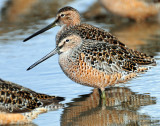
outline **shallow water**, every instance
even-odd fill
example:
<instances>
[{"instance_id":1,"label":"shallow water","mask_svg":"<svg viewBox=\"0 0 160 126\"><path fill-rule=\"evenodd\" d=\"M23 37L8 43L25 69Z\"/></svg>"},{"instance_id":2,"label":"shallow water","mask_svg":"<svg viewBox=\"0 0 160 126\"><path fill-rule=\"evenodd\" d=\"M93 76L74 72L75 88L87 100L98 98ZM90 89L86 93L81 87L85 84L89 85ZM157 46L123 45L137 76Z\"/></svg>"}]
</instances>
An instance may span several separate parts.
<instances>
[{"instance_id":1,"label":"shallow water","mask_svg":"<svg viewBox=\"0 0 160 126\"><path fill-rule=\"evenodd\" d=\"M57 27L32 39L25 43L22 42L23 39L43 27L52 22L52 18L43 17L35 18L35 16L38 12L30 14L32 11L31 7L26 11L18 10L22 12L19 20L18 17L10 19L7 14L12 13L8 10L14 9L12 3L8 8L7 13L1 13L0 32L0 78L17 83L25 87L27 87L37 92L45 93L45 94L61 96L67 98L62 103L66 104L64 108L39 115L39 117L32 121L34 125L57 125L67 126L76 125L87 125L91 124L100 125L128 125L126 124L135 125L154 125L155 122L159 126L160 114L160 93L159 89L160 77L160 28L160 24L154 22L141 24L129 23L115 24L112 22L106 22L106 20L102 20L98 21L94 20L85 20L89 23L105 29L106 31L110 31L126 44L130 47L149 54L154 55L157 60L157 66L151 68L147 72L132 80L124 84L120 84L110 88L106 88L106 92L108 97L108 103L106 107L99 105L99 99L97 95L97 91L90 87L88 87L77 84L66 77L60 68L57 55L49 59L45 62L39 65L30 71L25 71L29 66L49 52L55 47L55 35L60 28ZM81 2L68 0L67 2L57 3L56 8L53 12L53 18L57 10L64 5L71 5L76 8L82 13L94 2L92 1L87 1L82 0ZM35 0L35 3L41 0ZM7 0L3 0L4 4ZM77 3L81 4L78 7ZM56 4L53 2L49 3ZM38 5L40 5L40 1Z\"/></svg>"}]
</instances>

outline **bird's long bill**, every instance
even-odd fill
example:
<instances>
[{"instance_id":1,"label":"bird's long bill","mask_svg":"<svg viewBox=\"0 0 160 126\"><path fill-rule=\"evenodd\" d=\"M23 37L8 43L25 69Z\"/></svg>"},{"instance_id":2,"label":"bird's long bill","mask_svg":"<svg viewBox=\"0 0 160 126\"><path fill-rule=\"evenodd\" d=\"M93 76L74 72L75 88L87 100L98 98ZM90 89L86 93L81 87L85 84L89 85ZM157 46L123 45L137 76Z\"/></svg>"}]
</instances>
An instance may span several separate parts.
<instances>
[{"instance_id":1,"label":"bird's long bill","mask_svg":"<svg viewBox=\"0 0 160 126\"><path fill-rule=\"evenodd\" d=\"M44 28L38 31L30 36L23 40L23 42L25 42L34 37L52 28L55 27L58 20L57 18L55 21Z\"/></svg>"},{"instance_id":2,"label":"bird's long bill","mask_svg":"<svg viewBox=\"0 0 160 126\"><path fill-rule=\"evenodd\" d=\"M39 64L46 60L52 56L58 53L58 47L55 48L55 49L45 56L30 66L27 70L27 71L33 68Z\"/></svg>"}]
</instances>

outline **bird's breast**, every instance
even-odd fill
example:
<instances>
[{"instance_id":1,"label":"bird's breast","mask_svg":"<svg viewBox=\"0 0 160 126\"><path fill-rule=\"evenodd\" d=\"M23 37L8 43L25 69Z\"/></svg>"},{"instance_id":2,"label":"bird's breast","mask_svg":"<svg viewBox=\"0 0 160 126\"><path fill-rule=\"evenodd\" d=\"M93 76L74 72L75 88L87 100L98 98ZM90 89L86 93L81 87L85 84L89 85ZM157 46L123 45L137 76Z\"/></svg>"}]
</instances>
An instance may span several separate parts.
<instances>
[{"instance_id":1,"label":"bird's breast","mask_svg":"<svg viewBox=\"0 0 160 126\"><path fill-rule=\"evenodd\" d=\"M61 54L60 58L59 59L59 63L64 73L72 80L78 83L89 86L94 87L100 88L104 88L105 87L116 83L118 79L120 79L122 75L121 73L107 74L106 72L98 70L99 69L94 68L87 62L86 62L84 57L85 57L83 53L81 53L75 57L73 55L69 54Z\"/></svg>"}]
</instances>

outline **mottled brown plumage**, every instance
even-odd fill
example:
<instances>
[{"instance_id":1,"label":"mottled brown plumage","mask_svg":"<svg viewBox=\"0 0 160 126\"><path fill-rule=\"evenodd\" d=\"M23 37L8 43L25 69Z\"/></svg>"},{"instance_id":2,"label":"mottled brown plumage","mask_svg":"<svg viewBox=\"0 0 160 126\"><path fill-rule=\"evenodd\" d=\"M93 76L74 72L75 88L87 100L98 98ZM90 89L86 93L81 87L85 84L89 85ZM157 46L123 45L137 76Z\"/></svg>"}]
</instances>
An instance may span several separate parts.
<instances>
[{"instance_id":1,"label":"mottled brown plumage","mask_svg":"<svg viewBox=\"0 0 160 126\"><path fill-rule=\"evenodd\" d=\"M102 29L96 27L88 24L83 24L80 19L80 15L78 11L71 7L65 7L59 10L56 17L54 22L43 29L37 32L23 41L26 41L31 38L57 25L62 26L62 28L56 36L56 49L51 52L28 68L27 70L31 69L40 63L57 53L61 54L60 55L59 62L62 69L67 76L74 81L82 84L90 86L99 88L103 92L106 86L113 85L117 83L126 81L131 78L135 77L138 72L143 71L148 68L142 65L152 65L156 63L153 57L128 48L126 45L119 41L116 37Z\"/></svg>"},{"instance_id":2,"label":"mottled brown plumage","mask_svg":"<svg viewBox=\"0 0 160 126\"><path fill-rule=\"evenodd\" d=\"M96 42L91 40L96 40L104 44L103 45L104 47L106 42L106 45L111 44L113 47L115 44L115 48L117 46L122 50L116 50L118 51L114 52L115 56L117 53L119 57L119 59L124 59L122 58L128 59L140 65L147 65L153 63L155 63L154 58L143 53L136 51L133 50L128 48L125 44L121 43L119 40L114 37L109 33L104 31L103 29L97 28L93 26L86 24L80 24L82 25L78 25L68 28L67 28L61 33L63 33L60 38L59 36L56 44L57 44L63 39L70 34L75 33L79 35L80 35L81 38L87 41L94 42ZM84 31L84 27L86 27L85 29Z\"/></svg>"},{"instance_id":3,"label":"mottled brown plumage","mask_svg":"<svg viewBox=\"0 0 160 126\"><path fill-rule=\"evenodd\" d=\"M117 83L128 81L130 79L136 76L137 74L138 73L148 69L148 68L149 67L145 65L150 65L155 64L154 58L145 58L139 54L142 54L138 52L132 53L128 52L133 50L126 48L126 47L103 41L92 40L90 39L85 39L78 35L78 34L71 30L72 31L64 31L59 38L56 49L38 61L28 68L28 70L31 69L40 63L57 53L59 53L59 63L64 73L72 80L78 83L89 86L94 87L101 89L102 93L104 91L105 87L109 86L114 85ZM134 55L138 53L137 57ZM145 56L146 57L148 56L144 54Z\"/></svg>"},{"instance_id":4,"label":"mottled brown plumage","mask_svg":"<svg viewBox=\"0 0 160 126\"><path fill-rule=\"evenodd\" d=\"M58 107L58 102L63 100L65 98L61 97L51 96L48 95L35 92L27 88L25 88L19 85L6 81L0 79L0 112L15 112L13 113L17 112L19 113L31 111L36 108L43 107L44 107L51 104L54 105L53 103L55 103L55 107L57 105Z\"/></svg>"},{"instance_id":5,"label":"mottled brown plumage","mask_svg":"<svg viewBox=\"0 0 160 126\"><path fill-rule=\"evenodd\" d=\"M155 62L155 61L150 60L139 57L137 57L141 59L137 59L133 54L127 52L127 49L117 45L111 43L107 43L102 41L90 40L83 39L79 36L74 34L74 31L72 34L66 31L66 35L62 36L61 40L58 46L60 49L60 55L59 62L62 69L66 75L74 81L78 83L90 86L96 87L102 90L103 91L106 86L108 86L113 85L117 83L126 81L136 76L136 73L147 69L147 67L142 67L137 63L135 61L141 62L141 64L151 64ZM70 42L66 42L64 41L69 40Z\"/></svg>"},{"instance_id":6,"label":"mottled brown plumage","mask_svg":"<svg viewBox=\"0 0 160 126\"><path fill-rule=\"evenodd\" d=\"M69 31L77 34L81 36L81 38L88 40L94 40L106 42L106 44L112 44L118 46L120 46L125 52L125 58L128 57L130 57L130 53L132 55L132 59L134 62L142 65L149 64L152 62L154 62L152 56L147 56L147 55L133 50L128 48L126 45L121 42L114 36L111 33L107 32L104 30L88 24L82 23L81 24L80 16L79 12L75 9L71 7L67 6L68 7L61 8L58 12L56 17L55 22L43 29L32 35L28 38L25 41L51 28L55 25L59 25L63 27L62 28L59 32L56 37L56 46L59 43L63 35L64 37L66 33L67 35ZM144 58L146 60L147 58L147 61L144 62Z\"/></svg>"}]
</instances>

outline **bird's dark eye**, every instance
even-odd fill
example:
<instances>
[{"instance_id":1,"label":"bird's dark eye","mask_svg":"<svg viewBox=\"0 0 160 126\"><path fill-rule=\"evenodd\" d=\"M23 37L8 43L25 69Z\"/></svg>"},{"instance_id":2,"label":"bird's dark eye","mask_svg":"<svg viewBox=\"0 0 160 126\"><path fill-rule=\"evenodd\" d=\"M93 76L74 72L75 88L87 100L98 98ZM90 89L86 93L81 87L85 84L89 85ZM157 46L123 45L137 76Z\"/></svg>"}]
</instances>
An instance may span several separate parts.
<instances>
[{"instance_id":1,"label":"bird's dark eye","mask_svg":"<svg viewBox=\"0 0 160 126\"><path fill-rule=\"evenodd\" d=\"M59 16L63 17L66 15L62 14Z\"/></svg>"},{"instance_id":2,"label":"bird's dark eye","mask_svg":"<svg viewBox=\"0 0 160 126\"><path fill-rule=\"evenodd\" d=\"M69 42L69 39L67 39L66 42Z\"/></svg>"}]
</instances>

